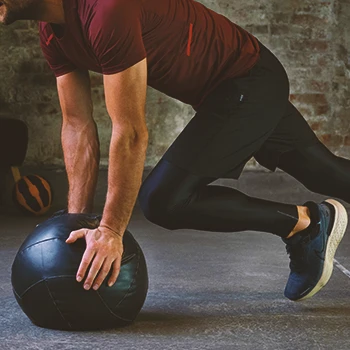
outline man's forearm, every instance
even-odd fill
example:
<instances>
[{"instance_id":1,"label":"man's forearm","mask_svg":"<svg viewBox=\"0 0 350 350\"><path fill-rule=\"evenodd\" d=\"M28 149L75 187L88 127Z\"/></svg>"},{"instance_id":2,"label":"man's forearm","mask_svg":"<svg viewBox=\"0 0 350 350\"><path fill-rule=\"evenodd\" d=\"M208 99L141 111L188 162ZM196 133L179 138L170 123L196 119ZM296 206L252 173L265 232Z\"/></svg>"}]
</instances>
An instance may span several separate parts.
<instances>
[{"instance_id":1,"label":"man's forearm","mask_svg":"<svg viewBox=\"0 0 350 350\"><path fill-rule=\"evenodd\" d=\"M100 156L99 143L96 125L93 120L85 122L84 124L74 124L64 119L62 129L62 144L66 169L69 183L68 208L68 213L88 213L92 211L93 207L93 202L97 181Z\"/></svg>"},{"instance_id":2,"label":"man's forearm","mask_svg":"<svg viewBox=\"0 0 350 350\"><path fill-rule=\"evenodd\" d=\"M100 226L105 226L115 231L122 235L124 232L129 222L137 197L142 181L142 177L148 141L146 137L141 134L132 138L114 132L112 135L110 149L108 179L108 190L106 202Z\"/></svg>"}]
</instances>

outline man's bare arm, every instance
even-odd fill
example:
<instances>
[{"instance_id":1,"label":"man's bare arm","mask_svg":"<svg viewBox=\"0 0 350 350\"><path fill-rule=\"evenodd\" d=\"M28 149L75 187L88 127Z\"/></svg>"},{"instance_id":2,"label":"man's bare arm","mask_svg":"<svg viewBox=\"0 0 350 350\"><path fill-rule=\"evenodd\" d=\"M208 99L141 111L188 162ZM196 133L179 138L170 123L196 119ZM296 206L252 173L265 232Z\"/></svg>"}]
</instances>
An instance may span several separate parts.
<instances>
[{"instance_id":1,"label":"man's bare arm","mask_svg":"<svg viewBox=\"0 0 350 350\"><path fill-rule=\"evenodd\" d=\"M93 200L96 188L100 155L97 129L92 114L93 109L91 97L90 80L88 72L84 70L77 70L57 78L57 86L63 118L61 135L64 158L69 184L68 205L68 213L88 213L92 211L93 207Z\"/></svg>"},{"instance_id":2,"label":"man's bare arm","mask_svg":"<svg viewBox=\"0 0 350 350\"><path fill-rule=\"evenodd\" d=\"M108 181L108 190L106 202L100 227L108 227L119 234L123 234L128 224L141 185L145 159L148 142L148 133L145 118L145 108L147 85L147 63L145 58L144 60L123 72L112 75L105 75L104 80L106 101L107 109L112 121L113 126L110 147Z\"/></svg>"},{"instance_id":3,"label":"man's bare arm","mask_svg":"<svg viewBox=\"0 0 350 350\"><path fill-rule=\"evenodd\" d=\"M83 287L88 291L92 286L96 291L105 279L108 273L112 271L107 284L113 285L116 281L119 274L123 249L122 238L129 221L140 188L148 140L148 134L145 119L145 106L147 83L147 68L145 59L126 70L116 74L104 76L104 81L107 109L113 123L109 160L108 183L108 192L102 219L98 228L94 229L82 229L72 232L66 242L70 244L83 237L86 241L86 248L76 276L78 282L82 281L87 274Z\"/></svg>"}]
</instances>

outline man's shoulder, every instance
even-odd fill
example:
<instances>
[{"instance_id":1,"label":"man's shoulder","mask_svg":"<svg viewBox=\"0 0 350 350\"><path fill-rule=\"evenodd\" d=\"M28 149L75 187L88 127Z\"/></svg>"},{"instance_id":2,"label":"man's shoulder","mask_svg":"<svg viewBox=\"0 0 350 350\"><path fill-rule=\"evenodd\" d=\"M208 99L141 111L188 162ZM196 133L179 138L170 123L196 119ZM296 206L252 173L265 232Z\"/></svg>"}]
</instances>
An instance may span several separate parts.
<instances>
[{"instance_id":1,"label":"man's shoulder","mask_svg":"<svg viewBox=\"0 0 350 350\"><path fill-rule=\"evenodd\" d=\"M46 22L39 21L38 24L39 30L42 31L47 30L48 23Z\"/></svg>"},{"instance_id":2,"label":"man's shoulder","mask_svg":"<svg viewBox=\"0 0 350 350\"><path fill-rule=\"evenodd\" d=\"M93 33L98 32L103 28L109 29L113 26L117 27L123 24L129 18L139 11L141 4L141 0L105 0L101 1L95 0L83 0L79 5L79 10L78 8L79 15L84 32L89 36Z\"/></svg>"},{"instance_id":3,"label":"man's shoulder","mask_svg":"<svg viewBox=\"0 0 350 350\"><path fill-rule=\"evenodd\" d=\"M84 0L80 3L84 8L80 9L96 16L110 16L118 13L122 16L123 11L134 10L140 8L142 2L139 0L106 0L102 1L94 0Z\"/></svg>"},{"instance_id":4,"label":"man's shoulder","mask_svg":"<svg viewBox=\"0 0 350 350\"><path fill-rule=\"evenodd\" d=\"M39 33L40 37L45 37L45 38L49 36L50 35L49 31L50 32L49 24L47 22L43 22L39 21L38 24Z\"/></svg>"}]
</instances>

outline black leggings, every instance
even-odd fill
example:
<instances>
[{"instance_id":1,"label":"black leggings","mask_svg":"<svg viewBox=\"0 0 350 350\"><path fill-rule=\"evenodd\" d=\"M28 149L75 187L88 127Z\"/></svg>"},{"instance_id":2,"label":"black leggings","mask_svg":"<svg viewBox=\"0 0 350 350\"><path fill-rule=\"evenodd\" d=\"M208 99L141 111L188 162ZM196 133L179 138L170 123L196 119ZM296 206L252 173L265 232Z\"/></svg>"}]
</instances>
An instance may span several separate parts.
<instances>
[{"instance_id":1,"label":"black leggings","mask_svg":"<svg viewBox=\"0 0 350 350\"><path fill-rule=\"evenodd\" d=\"M288 236L295 226L298 220L298 206L250 197L235 189L222 186L208 185L217 178L202 177L188 173L186 170L181 169L162 159L151 172L144 182L139 193L139 201L144 214L148 220L158 225L171 230L182 229L190 229L221 232L231 232L248 230L269 232L284 238ZM319 143L306 148L302 151L294 150L282 154L279 161L278 167L290 174L310 190L317 193L338 198L350 203L350 160L336 156L327 149L320 141Z\"/></svg>"}]
</instances>

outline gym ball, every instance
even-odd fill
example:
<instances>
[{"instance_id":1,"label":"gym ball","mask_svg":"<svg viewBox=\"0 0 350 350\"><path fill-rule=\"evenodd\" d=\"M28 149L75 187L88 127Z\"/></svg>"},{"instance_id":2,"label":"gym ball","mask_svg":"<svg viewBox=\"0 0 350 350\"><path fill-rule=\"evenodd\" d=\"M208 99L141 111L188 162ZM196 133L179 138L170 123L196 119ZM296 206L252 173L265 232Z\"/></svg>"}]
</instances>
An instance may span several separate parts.
<instances>
[{"instance_id":1,"label":"gym ball","mask_svg":"<svg viewBox=\"0 0 350 350\"><path fill-rule=\"evenodd\" d=\"M52 201L52 194L51 187L47 180L37 175L29 175L21 177L16 183L14 187L12 196L15 203L19 208L23 212L32 214L37 216L42 215L47 212L51 205Z\"/></svg>"},{"instance_id":2,"label":"gym ball","mask_svg":"<svg viewBox=\"0 0 350 350\"><path fill-rule=\"evenodd\" d=\"M120 327L128 325L133 322L143 306L148 291L148 276L146 263L142 250L130 232L126 230L123 237L124 251L122 257L121 269L116 283L110 288L107 284L111 271L97 291L91 289L87 291L83 288L83 283L76 282L76 274L86 247L85 239L80 239L71 245L65 242L71 231L83 228L98 228L101 216L92 214L63 214L54 216L37 226L20 247L12 266L12 284L15 297L18 303L24 312L35 325L46 328L65 330L91 330Z\"/></svg>"}]
</instances>

